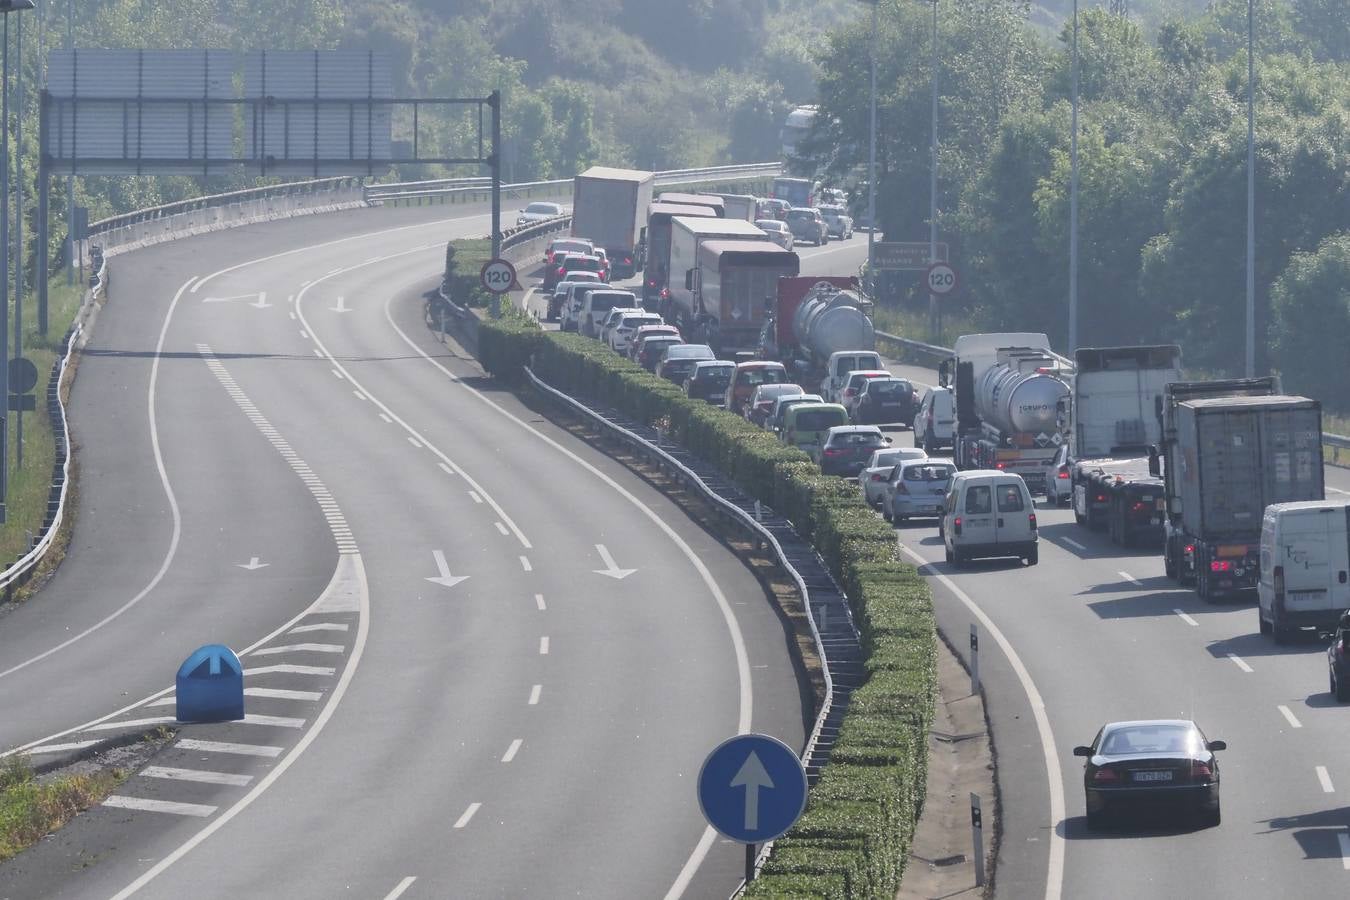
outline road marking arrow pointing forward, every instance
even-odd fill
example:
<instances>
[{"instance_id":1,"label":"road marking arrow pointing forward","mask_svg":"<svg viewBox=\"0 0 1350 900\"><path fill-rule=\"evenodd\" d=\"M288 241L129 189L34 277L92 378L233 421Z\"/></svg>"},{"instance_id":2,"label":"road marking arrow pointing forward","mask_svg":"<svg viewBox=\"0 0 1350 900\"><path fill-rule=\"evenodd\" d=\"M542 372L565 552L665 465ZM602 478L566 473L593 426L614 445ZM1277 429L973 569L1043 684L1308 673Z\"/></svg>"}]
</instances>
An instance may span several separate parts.
<instances>
[{"instance_id":1,"label":"road marking arrow pointing forward","mask_svg":"<svg viewBox=\"0 0 1350 900\"><path fill-rule=\"evenodd\" d=\"M428 581L448 587L453 587L471 576L452 576L443 552L437 549L433 554L439 572L439 576L427 577Z\"/></svg>"},{"instance_id":2,"label":"road marking arrow pointing forward","mask_svg":"<svg viewBox=\"0 0 1350 900\"><path fill-rule=\"evenodd\" d=\"M345 306L345 296L337 296L335 306L330 308L330 311L342 313L353 311Z\"/></svg>"},{"instance_id":3,"label":"road marking arrow pointing forward","mask_svg":"<svg viewBox=\"0 0 1350 900\"><path fill-rule=\"evenodd\" d=\"M597 574L602 574L617 580L621 580L629 575L634 573L637 569L626 569L618 568L612 555L603 544L596 544L596 548L603 562L607 568L599 570L592 570Z\"/></svg>"},{"instance_id":4,"label":"road marking arrow pointing forward","mask_svg":"<svg viewBox=\"0 0 1350 900\"><path fill-rule=\"evenodd\" d=\"M236 564L237 566L251 571L266 567L271 564L260 562L258 557L251 557L250 562L245 564Z\"/></svg>"},{"instance_id":5,"label":"road marking arrow pointing forward","mask_svg":"<svg viewBox=\"0 0 1350 900\"><path fill-rule=\"evenodd\" d=\"M744 786L746 790L745 799L744 827L748 831L758 830L758 813L759 791L763 788L773 789L774 784L757 754L753 750L731 781L731 787Z\"/></svg>"}]
</instances>

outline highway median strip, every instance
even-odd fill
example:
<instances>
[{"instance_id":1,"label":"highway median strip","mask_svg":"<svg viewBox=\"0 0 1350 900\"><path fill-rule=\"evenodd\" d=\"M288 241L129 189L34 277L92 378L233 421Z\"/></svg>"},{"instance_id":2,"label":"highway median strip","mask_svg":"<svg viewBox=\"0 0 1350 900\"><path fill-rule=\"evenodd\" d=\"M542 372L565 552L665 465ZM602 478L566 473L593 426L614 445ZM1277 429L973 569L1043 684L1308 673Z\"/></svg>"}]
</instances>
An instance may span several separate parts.
<instances>
[{"instance_id":1,"label":"highway median strip","mask_svg":"<svg viewBox=\"0 0 1350 900\"><path fill-rule=\"evenodd\" d=\"M77 814L103 801L126 779L126 771L119 769L106 769L87 774L73 774L45 780L39 778L25 757L18 755L6 758L0 771L0 862L7 860L61 827Z\"/></svg>"}]
</instances>

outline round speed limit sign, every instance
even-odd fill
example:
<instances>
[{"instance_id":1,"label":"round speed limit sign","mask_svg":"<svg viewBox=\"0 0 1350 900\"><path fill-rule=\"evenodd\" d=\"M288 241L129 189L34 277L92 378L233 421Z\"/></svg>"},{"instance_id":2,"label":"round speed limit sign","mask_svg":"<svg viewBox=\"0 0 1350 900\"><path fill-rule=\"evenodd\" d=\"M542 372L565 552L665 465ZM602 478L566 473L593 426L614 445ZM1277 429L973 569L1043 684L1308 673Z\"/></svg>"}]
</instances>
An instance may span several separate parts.
<instances>
[{"instance_id":1,"label":"round speed limit sign","mask_svg":"<svg viewBox=\"0 0 1350 900\"><path fill-rule=\"evenodd\" d=\"M480 279L483 287L487 290L494 293L505 293L511 290L516 283L516 271L511 263L501 258L495 258L484 264L480 272Z\"/></svg>"},{"instance_id":2,"label":"round speed limit sign","mask_svg":"<svg viewBox=\"0 0 1350 900\"><path fill-rule=\"evenodd\" d=\"M958 282L957 274L955 270L949 263L937 262L930 265L926 272L927 285L931 293L941 296L949 294L956 289Z\"/></svg>"}]
</instances>

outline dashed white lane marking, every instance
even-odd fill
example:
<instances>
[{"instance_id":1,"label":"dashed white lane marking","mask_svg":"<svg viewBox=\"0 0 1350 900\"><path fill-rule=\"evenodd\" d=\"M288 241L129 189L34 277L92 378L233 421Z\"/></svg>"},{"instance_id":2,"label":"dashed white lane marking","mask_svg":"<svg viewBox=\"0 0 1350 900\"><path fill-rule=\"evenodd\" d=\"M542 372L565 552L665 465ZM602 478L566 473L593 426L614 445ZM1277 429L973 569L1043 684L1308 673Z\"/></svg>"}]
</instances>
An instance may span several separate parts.
<instances>
[{"instance_id":1,"label":"dashed white lane marking","mask_svg":"<svg viewBox=\"0 0 1350 900\"><path fill-rule=\"evenodd\" d=\"M32 755L47 753L64 752L78 750L98 743L97 739L96 740L82 741L44 745L30 748L24 751L25 754Z\"/></svg>"},{"instance_id":2,"label":"dashed white lane marking","mask_svg":"<svg viewBox=\"0 0 1350 900\"><path fill-rule=\"evenodd\" d=\"M420 449L423 445L415 438L411 436L408 436L407 439L411 446L415 448Z\"/></svg>"},{"instance_id":3,"label":"dashed white lane marking","mask_svg":"<svg viewBox=\"0 0 1350 900\"><path fill-rule=\"evenodd\" d=\"M481 496L475 491L470 490L468 493L470 497L475 503L479 504L483 503Z\"/></svg>"},{"instance_id":4,"label":"dashed white lane marking","mask_svg":"<svg viewBox=\"0 0 1350 900\"><path fill-rule=\"evenodd\" d=\"M544 612L547 608L543 594L535 594L535 598L538 610Z\"/></svg>"},{"instance_id":5,"label":"dashed white lane marking","mask_svg":"<svg viewBox=\"0 0 1350 900\"><path fill-rule=\"evenodd\" d=\"M1118 574L1125 580L1137 586L1143 587L1143 583L1125 571L1118 571Z\"/></svg>"},{"instance_id":6,"label":"dashed white lane marking","mask_svg":"<svg viewBox=\"0 0 1350 900\"><path fill-rule=\"evenodd\" d=\"M384 900L397 900L416 880L416 876L406 876L385 896Z\"/></svg>"},{"instance_id":7,"label":"dashed white lane marking","mask_svg":"<svg viewBox=\"0 0 1350 900\"><path fill-rule=\"evenodd\" d=\"M353 395L359 400L365 401L368 399L364 393L357 389L353 389Z\"/></svg>"},{"instance_id":8,"label":"dashed white lane marking","mask_svg":"<svg viewBox=\"0 0 1350 900\"><path fill-rule=\"evenodd\" d=\"M518 739L513 740L501 759L501 763L508 763L513 760L523 743L523 739Z\"/></svg>"},{"instance_id":9,"label":"dashed white lane marking","mask_svg":"<svg viewBox=\"0 0 1350 900\"><path fill-rule=\"evenodd\" d=\"M272 699L298 700L311 702L319 700L323 696L321 692L257 687L249 687L244 690L244 695Z\"/></svg>"},{"instance_id":10,"label":"dashed white lane marking","mask_svg":"<svg viewBox=\"0 0 1350 900\"><path fill-rule=\"evenodd\" d=\"M528 705L538 705L542 690L542 684L536 684L532 686L528 702Z\"/></svg>"},{"instance_id":11,"label":"dashed white lane marking","mask_svg":"<svg viewBox=\"0 0 1350 900\"><path fill-rule=\"evenodd\" d=\"M340 380L345 380L345 377L342 372L336 369L332 369L331 371L334 376Z\"/></svg>"},{"instance_id":12,"label":"dashed white lane marking","mask_svg":"<svg viewBox=\"0 0 1350 900\"><path fill-rule=\"evenodd\" d=\"M1319 765L1315 767L1315 771L1323 792L1328 794L1335 793L1334 787L1327 768Z\"/></svg>"},{"instance_id":13,"label":"dashed white lane marking","mask_svg":"<svg viewBox=\"0 0 1350 900\"><path fill-rule=\"evenodd\" d=\"M219 753L270 758L274 758L282 752L283 748L278 746L262 745L227 742L220 742L196 739L185 738L178 741L175 746L181 749L212 753Z\"/></svg>"},{"instance_id":14,"label":"dashed white lane marking","mask_svg":"<svg viewBox=\"0 0 1350 900\"><path fill-rule=\"evenodd\" d=\"M1181 618L1186 623L1191 626L1198 627L1198 622L1192 617L1180 609L1174 609L1173 612Z\"/></svg>"},{"instance_id":15,"label":"dashed white lane marking","mask_svg":"<svg viewBox=\"0 0 1350 900\"><path fill-rule=\"evenodd\" d=\"M111 795L103 801L102 805L133 810L155 812L184 816L207 817L213 814L218 807L211 805L175 802L117 795Z\"/></svg>"},{"instance_id":16,"label":"dashed white lane marking","mask_svg":"<svg viewBox=\"0 0 1350 900\"><path fill-rule=\"evenodd\" d=\"M1086 551L1086 546L1070 538L1063 538L1064 542L1078 550L1082 551Z\"/></svg>"},{"instance_id":17,"label":"dashed white lane marking","mask_svg":"<svg viewBox=\"0 0 1350 900\"><path fill-rule=\"evenodd\" d=\"M532 571L532 566L527 556L522 556L519 557L522 568L524 571L528 572Z\"/></svg>"},{"instance_id":18,"label":"dashed white lane marking","mask_svg":"<svg viewBox=\"0 0 1350 900\"><path fill-rule=\"evenodd\" d=\"M549 652L549 636L541 636L539 644L539 655L547 655Z\"/></svg>"},{"instance_id":19,"label":"dashed white lane marking","mask_svg":"<svg viewBox=\"0 0 1350 900\"><path fill-rule=\"evenodd\" d=\"M393 420L385 413L381 412L378 416L387 424L392 424Z\"/></svg>"},{"instance_id":20,"label":"dashed white lane marking","mask_svg":"<svg viewBox=\"0 0 1350 900\"><path fill-rule=\"evenodd\" d=\"M298 644L269 647L256 650L250 655L258 656L279 654L300 651L304 651L324 653L343 653L345 649L343 645L320 643L302 643Z\"/></svg>"},{"instance_id":21,"label":"dashed white lane marking","mask_svg":"<svg viewBox=\"0 0 1350 900\"><path fill-rule=\"evenodd\" d=\"M312 351L316 357L323 359L322 358L322 354L319 350L315 349L312 349Z\"/></svg>"},{"instance_id":22,"label":"dashed white lane marking","mask_svg":"<svg viewBox=\"0 0 1350 900\"><path fill-rule=\"evenodd\" d=\"M454 471L444 462L439 462L438 465L439 468L448 475L455 475Z\"/></svg>"},{"instance_id":23,"label":"dashed white lane marking","mask_svg":"<svg viewBox=\"0 0 1350 900\"><path fill-rule=\"evenodd\" d=\"M286 633L293 634L298 634L319 631L331 631L346 632L350 629L348 623L315 623L311 624L298 626L291 629Z\"/></svg>"},{"instance_id":24,"label":"dashed white lane marking","mask_svg":"<svg viewBox=\"0 0 1350 900\"><path fill-rule=\"evenodd\" d=\"M299 333L302 339L308 339L309 337L308 333L305 330L301 329ZM294 314L291 315L294 317Z\"/></svg>"},{"instance_id":25,"label":"dashed white lane marking","mask_svg":"<svg viewBox=\"0 0 1350 900\"><path fill-rule=\"evenodd\" d=\"M1242 659L1237 654L1229 653L1225 655L1240 669L1245 672L1250 673L1254 670Z\"/></svg>"},{"instance_id":26,"label":"dashed white lane marking","mask_svg":"<svg viewBox=\"0 0 1350 900\"><path fill-rule=\"evenodd\" d=\"M155 766L148 766L137 774L143 777L244 787L253 780L253 776L247 775L202 770Z\"/></svg>"},{"instance_id":27,"label":"dashed white lane marking","mask_svg":"<svg viewBox=\"0 0 1350 900\"><path fill-rule=\"evenodd\" d=\"M331 676L335 674L336 669L332 667L285 664L279 664L250 668L245 668L243 673L245 677L272 673L326 676Z\"/></svg>"},{"instance_id":28,"label":"dashed white lane marking","mask_svg":"<svg viewBox=\"0 0 1350 900\"><path fill-rule=\"evenodd\" d=\"M176 721L175 717L167 716L140 719L111 721L98 724L84 730L89 731L95 731L129 729L172 723Z\"/></svg>"},{"instance_id":29,"label":"dashed white lane marking","mask_svg":"<svg viewBox=\"0 0 1350 900\"><path fill-rule=\"evenodd\" d=\"M460 829L466 826L481 806L481 803L476 802L470 804L466 810L456 822L453 827L457 829Z\"/></svg>"},{"instance_id":30,"label":"dashed white lane marking","mask_svg":"<svg viewBox=\"0 0 1350 900\"><path fill-rule=\"evenodd\" d=\"M295 312L291 311L289 314L290 319L295 320L297 319Z\"/></svg>"},{"instance_id":31,"label":"dashed white lane marking","mask_svg":"<svg viewBox=\"0 0 1350 900\"><path fill-rule=\"evenodd\" d=\"M1302 724L1295 716L1289 707L1285 705L1279 705L1276 707L1288 722L1292 728L1301 728Z\"/></svg>"},{"instance_id":32,"label":"dashed white lane marking","mask_svg":"<svg viewBox=\"0 0 1350 900\"><path fill-rule=\"evenodd\" d=\"M1346 494L1350 494L1350 491L1343 490L1335 487L1327 486L1325 490L1344 495Z\"/></svg>"},{"instance_id":33,"label":"dashed white lane marking","mask_svg":"<svg viewBox=\"0 0 1350 900\"><path fill-rule=\"evenodd\" d=\"M504 536L508 536L510 532L508 530L504 524L500 522L493 522L498 531Z\"/></svg>"}]
</instances>

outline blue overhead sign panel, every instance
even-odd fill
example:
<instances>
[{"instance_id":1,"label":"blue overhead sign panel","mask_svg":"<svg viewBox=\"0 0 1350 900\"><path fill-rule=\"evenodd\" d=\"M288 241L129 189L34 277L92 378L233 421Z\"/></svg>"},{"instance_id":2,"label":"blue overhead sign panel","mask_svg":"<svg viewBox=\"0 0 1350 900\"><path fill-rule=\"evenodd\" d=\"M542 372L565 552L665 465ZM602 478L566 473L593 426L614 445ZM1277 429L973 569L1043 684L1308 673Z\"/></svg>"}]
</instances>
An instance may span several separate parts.
<instances>
[{"instance_id":1,"label":"blue overhead sign panel","mask_svg":"<svg viewBox=\"0 0 1350 900\"><path fill-rule=\"evenodd\" d=\"M807 781L805 771L796 753L780 740L766 735L748 734L729 739L715 748L705 761L699 775L698 792L700 806L709 823L721 834L735 841L750 844L772 840L782 835L794 824L804 810L807 796Z\"/></svg>"}]
</instances>

